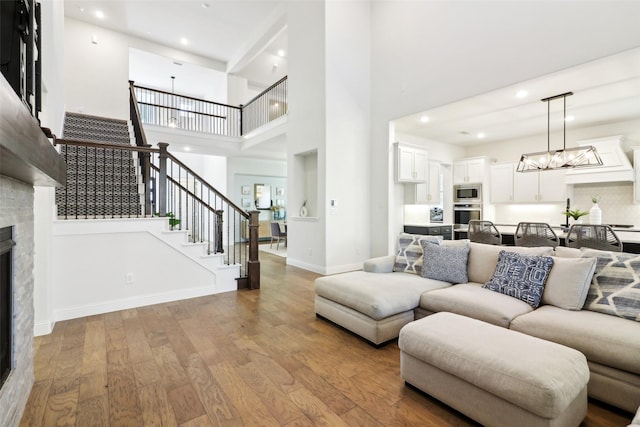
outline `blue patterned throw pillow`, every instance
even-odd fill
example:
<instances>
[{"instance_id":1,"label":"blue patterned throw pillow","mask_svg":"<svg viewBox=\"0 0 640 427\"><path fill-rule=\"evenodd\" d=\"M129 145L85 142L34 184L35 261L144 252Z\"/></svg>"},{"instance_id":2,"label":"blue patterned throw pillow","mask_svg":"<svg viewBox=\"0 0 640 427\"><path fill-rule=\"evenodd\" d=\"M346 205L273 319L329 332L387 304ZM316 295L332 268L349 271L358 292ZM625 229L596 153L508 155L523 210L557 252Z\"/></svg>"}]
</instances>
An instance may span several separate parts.
<instances>
[{"instance_id":1,"label":"blue patterned throw pillow","mask_svg":"<svg viewBox=\"0 0 640 427\"><path fill-rule=\"evenodd\" d=\"M595 272L592 279L584 309L604 313L640 322L640 255L622 252L615 252L603 251L585 248L581 248L581 257L595 257L597 261Z\"/></svg>"},{"instance_id":2,"label":"blue patterned throw pillow","mask_svg":"<svg viewBox=\"0 0 640 427\"><path fill-rule=\"evenodd\" d=\"M499 258L493 276L483 287L506 295L520 299L535 308L539 306L543 293L544 285L548 277L554 261L551 257L539 256L528 256L502 250L499 254Z\"/></svg>"},{"instance_id":3,"label":"blue patterned throw pillow","mask_svg":"<svg viewBox=\"0 0 640 427\"><path fill-rule=\"evenodd\" d=\"M442 236L433 236L417 235L405 233L400 233L398 240L398 252L397 252L393 269L394 272L402 272L420 275L421 273L423 261L423 250L421 246L421 241L429 241L437 243L438 241L442 240Z\"/></svg>"},{"instance_id":4,"label":"blue patterned throw pillow","mask_svg":"<svg viewBox=\"0 0 640 427\"><path fill-rule=\"evenodd\" d=\"M421 276L425 278L444 281L452 283L468 283L467 270L467 263L469 251L469 246L442 246L437 242L421 241L424 257Z\"/></svg>"}]
</instances>

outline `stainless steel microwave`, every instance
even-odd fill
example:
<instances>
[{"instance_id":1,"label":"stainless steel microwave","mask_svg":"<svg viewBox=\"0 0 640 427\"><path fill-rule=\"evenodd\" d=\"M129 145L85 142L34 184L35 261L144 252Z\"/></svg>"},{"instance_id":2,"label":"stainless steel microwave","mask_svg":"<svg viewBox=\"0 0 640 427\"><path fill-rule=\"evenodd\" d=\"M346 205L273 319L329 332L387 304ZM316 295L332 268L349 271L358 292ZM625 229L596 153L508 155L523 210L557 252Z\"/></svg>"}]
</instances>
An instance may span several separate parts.
<instances>
[{"instance_id":1,"label":"stainless steel microwave","mask_svg":"<svg viewBox=\"0 0 640 427\"><path fill-rule=\"evenodd\" d=\"M454 185L454 203L481 203L482 199L482 184L465 184L463 185Z\"/></svg>"}]
</instances>

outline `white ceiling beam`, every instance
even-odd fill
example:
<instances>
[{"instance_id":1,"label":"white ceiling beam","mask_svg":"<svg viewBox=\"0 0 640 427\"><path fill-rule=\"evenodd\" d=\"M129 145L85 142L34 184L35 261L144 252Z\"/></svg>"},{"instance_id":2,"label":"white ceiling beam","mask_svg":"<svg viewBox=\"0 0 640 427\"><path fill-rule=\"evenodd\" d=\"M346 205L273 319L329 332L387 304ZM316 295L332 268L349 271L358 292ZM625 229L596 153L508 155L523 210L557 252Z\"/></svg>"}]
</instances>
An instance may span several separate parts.
<instances>
[{"instance_id":1,"label":"white ceiling beam","mask_svg":"<svg viewBox=\"0 0 640 427\"><path fill-rule=\"evenodd\" d=\"M227 73L232 74L238 73L252 61L258 55L263 52L270 43L279 35L286 30L287 21L286 12L284 5L280 4L267 19L264 20L263 25L256 27L251 35L244 44L227 63Z\"/></svg>"}]
</instances>

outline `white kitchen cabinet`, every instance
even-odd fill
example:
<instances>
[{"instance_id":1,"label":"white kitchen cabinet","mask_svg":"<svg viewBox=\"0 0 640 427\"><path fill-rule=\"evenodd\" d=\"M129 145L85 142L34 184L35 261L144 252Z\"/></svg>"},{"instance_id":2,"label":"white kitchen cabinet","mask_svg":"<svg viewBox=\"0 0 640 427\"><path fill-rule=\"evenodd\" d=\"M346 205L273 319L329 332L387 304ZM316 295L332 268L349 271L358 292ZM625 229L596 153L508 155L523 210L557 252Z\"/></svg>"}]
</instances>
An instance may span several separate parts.
<instances>
[{"instance_id":1,"label":"white kitchen cabinet","mask_svg":"<svg viewBox=\"0 0 640 427\"><path fill-rule=\"evenodd\" d=\"M487 162L485 158L478 158L474 159L468 159L454 162L453 167L453 184L478 183L482 183L485 178L486 168Z\"/></svg>"},{"instance_id":2,"label":"white kitchen cabinet","mask_svg":"<svg viewBox=\"0 0 640 427\"><path fill-rule=\"evenodd\" d=\"M428 162L428 180L426 183L406 184L405 187L405 204L440 204L440 163L431 161L433 162Z\"/></svg>"},{"instance_id":3,"label":"white kitchen cabinet","mask_svg":"<svg viewBox=\"0 0 640 427\"><path fill-rule=\"evenodd\" d=\"M515 169L514 164L510 163L506 164L491 165L490 169L490 199L491 203L508 203L514 201L514 173Z\"/></svg>"},{"instance_id":4,"label":"white kitchen cabinet","mask_svg":"<svg viewBox=\"0 0 640 427\"><path fill-rule=\"evenodd\" d=\"M538 202L561 202L566 201L567 195L567 187L565 183L565 177L566 173L565 170L550 170L552 171L539 172L539 185Z\"/></svg>"},{"instance_id":5,"label":"white kitchen cabinet","mask_svg":"<svg viewBox=\"0 0 640 427\"><path fill-rule=\"evenodd\" d=\"M396 158L397 156L396 172L397 182L402 183L426 183L428 178L428 160L427 151L419 147L401 143L396 143Z\"/></svg>"},{"instance_id":6,"label":"white kitchen cabinet","mask_svg":"<svg viewBox=\"0 0 640 427\"><path fill-rule=\"evenodd\" d=\"M513 164L504 164L494 165L490 167L491 189L490 199L492 203L545 203L562 202L566 200L567 194L567 188L565 182L565 170L556 170L537 172L526 172L522 173L516 171L517 164Z\"/></svg>"},{"instance_id":7,"label":"white kitchen cabinet","mask_svg":"<svg viewBox=\"0 0 640 427\"><path fill-rule=\"evenodd\" d=\"M549 202L547 203L565 201L567 193L565 181L565 170L548 170L550 171L532 172L514 172L514 201L524 203Z\"/></svg>"}]
</instances>

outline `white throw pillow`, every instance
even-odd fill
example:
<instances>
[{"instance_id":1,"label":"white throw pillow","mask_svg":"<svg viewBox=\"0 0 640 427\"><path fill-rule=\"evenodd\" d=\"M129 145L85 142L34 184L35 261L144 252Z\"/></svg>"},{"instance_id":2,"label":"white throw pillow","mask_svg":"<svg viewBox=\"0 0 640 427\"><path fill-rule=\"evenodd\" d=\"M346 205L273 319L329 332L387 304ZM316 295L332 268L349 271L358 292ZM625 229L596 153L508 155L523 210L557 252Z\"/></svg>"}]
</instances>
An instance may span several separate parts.
<instances>
[{"instance_id":1,"label":"white throw pillow","mask_svg":"<svg viewBox=\"0 0 640 427\"><path fill-rule=\"evenodd\" d=\"M596 258L569 258L553 256L554 263L544 288L544 292L542 298L542 303L569 310L581 310L585 303L596 265Z\"/></svg>"}]
</instances>

